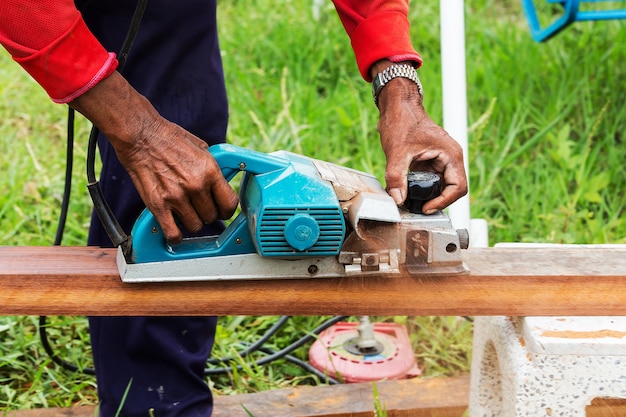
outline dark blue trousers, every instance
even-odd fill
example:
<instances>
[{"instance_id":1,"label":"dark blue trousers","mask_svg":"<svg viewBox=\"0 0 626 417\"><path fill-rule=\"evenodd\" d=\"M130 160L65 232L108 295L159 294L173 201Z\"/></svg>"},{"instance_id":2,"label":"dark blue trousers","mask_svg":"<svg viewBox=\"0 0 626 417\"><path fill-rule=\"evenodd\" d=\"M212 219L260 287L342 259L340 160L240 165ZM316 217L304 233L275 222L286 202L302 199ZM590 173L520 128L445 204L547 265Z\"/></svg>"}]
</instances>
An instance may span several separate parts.
<instances>
[{"instance_id":1,"label":"dark blue trousers","mask_svg":"<svg viewBox=\"0 0 626 417\"><path fill-rule=\"evenodd\" d=\"M202 374L212 347L216 324L216 317L90 317L89 321L100 403L100 417L147 417L151 415L158 417L209 417L212 411L212 396ZM216 0L149 0L143 21L122 73L137 90L148 98L164 117L182 126L210 144L224 142L227 128L228 108L216 28ZM131 181L106 139L101 137L98 145L103 164L100 181L107 201L126 232L130 233L134 221L144 207ZM75 0L91 30L109 51L119 51L125 38L137 0ZM112 246L98 219L94 215L90 229L88 245ZM118 410L126 388L130 387L119 414Z\"/></svg>"}]
</instances>

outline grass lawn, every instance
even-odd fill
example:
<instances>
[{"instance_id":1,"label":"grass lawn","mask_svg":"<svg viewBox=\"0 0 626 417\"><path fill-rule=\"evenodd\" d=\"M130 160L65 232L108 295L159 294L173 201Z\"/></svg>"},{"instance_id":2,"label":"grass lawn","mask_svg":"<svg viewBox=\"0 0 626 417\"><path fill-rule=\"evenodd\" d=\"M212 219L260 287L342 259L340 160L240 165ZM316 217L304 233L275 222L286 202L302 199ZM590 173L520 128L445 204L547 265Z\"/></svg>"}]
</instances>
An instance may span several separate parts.
<instances>
[{"instance_id":1,"label":"grass lawn","mask_svg":"<svg viewBox=\"0 0 626 417\"><path fill-rule=\"evenodd\" d=\"M471 207L472 217L487 219L491 243L509 241L571 243L626 243L624 214L626 174L625 170L626 90L626 25L618 21L576 23L544 45L532 41L519 1L466 0L467 87L469 116ZM385 162L378 141L376 108L372 103L370 86L359 77L348 39L329 1L314 9L312 2L268 0L228 1L219 2L221 40L231 111L229 141L235 144L266 152L285 149L359 169L383 178ZM54 241L65 170L66 107L55 105L2 50L0 59L0 241L4 245L50 245ZM56 367L40 347L36 317L0 317L0 410L96 402L94 377ZM407 325L420 368L426 376L458 375L470 371L472 319L454 317L374 317ZM425 106L433 118L442 124L439 1L427 0L411 3L412 40L426 62L419 73L425 90ZM267 366L245 365L245 371L210 378L215 391L222 393L250 392L318 381L290 362L280 361ZM84 245L91 207L84 172L88 123L78 120L72 198L64 245ZM82 368L91 366L89 339L84 317L52 317L49 333L60 356ZM227 356L256 340L278 319L274 317L225 317L220 319L214 357ZM293 317L267 344L276 351L311 331L328 317ZM308 346L293 353L305 360Z\"/></svg>"}]
</instances>

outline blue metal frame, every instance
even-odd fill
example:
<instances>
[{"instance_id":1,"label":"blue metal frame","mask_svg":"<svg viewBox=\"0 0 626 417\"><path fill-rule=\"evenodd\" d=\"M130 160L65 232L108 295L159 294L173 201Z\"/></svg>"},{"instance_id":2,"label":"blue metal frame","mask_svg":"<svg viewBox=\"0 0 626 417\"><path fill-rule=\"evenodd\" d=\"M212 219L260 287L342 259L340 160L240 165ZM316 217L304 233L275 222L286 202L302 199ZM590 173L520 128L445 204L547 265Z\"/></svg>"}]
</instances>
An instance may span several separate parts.
<instances>
[{"instance_id":1,"label":"blue metal frame","mask_svg":"<svg viewBox=\"0 0 626 417\"><path fill-rule=\"evenodd\" d=\"M544 28L541 27L533 0L522 0L522 5L529 24L531 35L535 41L542 42L547 40L555 35L572 23L576 21L603 20L626 19L626 9L605 10L583 11L578 10L582 2L597 3L611 1L615 2L620 0L546 0L547 2L560 4L563 8L563 14L548 26Z\"/></svg>"}]
</instances>

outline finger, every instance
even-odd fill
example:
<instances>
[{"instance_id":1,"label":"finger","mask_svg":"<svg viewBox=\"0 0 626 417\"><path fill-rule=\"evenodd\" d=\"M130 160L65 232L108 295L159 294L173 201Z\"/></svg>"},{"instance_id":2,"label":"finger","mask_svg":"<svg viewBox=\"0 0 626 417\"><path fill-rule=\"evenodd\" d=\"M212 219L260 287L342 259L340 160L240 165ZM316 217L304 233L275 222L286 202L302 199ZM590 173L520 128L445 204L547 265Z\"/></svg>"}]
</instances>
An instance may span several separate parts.
<instances>
[{"instance_id":1,"label":"finger","mask_svg":"<svg viewBox=\"0 0 626 417\"><path fill-rule=\"evenodd\" d=\"M401 189L402 188L388 188L387 191L394 201L398 206L402 205L403 203L406 199L406 191Z\"/></svg>"},{"instance_id":2,"label":"finger","mask_svg":"<svg viewBox=\"0 0 626 417\"><path fill-rule=\"evenodd\" d=\"M386 187L388 193L394 200L397 205L403 204L407 195L407 182L408 168L405 166L388 164L385 175Z\"/></svg>"},{"instance_id":3,"label":"finger","mask_svg":"<svg viewBox=\"0 0 626 417\"><path fill-rule=\"evenodd\" d=\"M218 219L218 210L212 196L206 191L195 196L192 200L192 204L197 214L204 224L208 224L212 223Z\"/></svg>"},{"instance_id":4,"label":"finger","mask_svg":"<svg viewBox=\"0 0 626 417\"><path fill-rule=\"evenodd\" d=\"M205 223L189 200L186 204L182 204L177 207L173 210L178 218L183 227L189 232L194 233L199 232L202 228Z\"/></svg>"},{"instance_id":5,"label":"finger","mask_svg":"<svg viewBox=\"0 0 626 417\"><path fill-rule=\"evenodd\" d=\"M207 142L195 136L192 135L187 137L194 145L204 150L208 149L209 146Z\"/></svg>"},{"instance_id":6,"label":"finger","mask_svg":"<svg viewBox=\"0 0 626 417\"><path fill-rule=\"evenodd\" d=\"M179 243L182 239L183 235L173 216L170 206L160 198L152 198L156 193L149 191L154 189L154 185L147 186L141 181L139 176L134 171L129 171L129 174L134 183L139 194L159 225L167 241L173 244ZM156 195L161 195L161 193L157 193Z\"/></svg>"},{"instance_id":7,"label":"finger","mask_svg":"<svg viewBox=\"0 0 626 417\"><path fill-rule=\"evenodd\" d=\"M467 182L464 175L459 176L453 175L448 175L448 177L459 178L457 183L447 183L439 196L430 200L424 204L423 209L424 214L432 214L437 211L442 210L463 196L467 193Z\"/></svg>"},{"instance_id":8,"label":"finger","mask_svg":"<svg viewBox=\"0 0 626 417\"><path fill-rule=\"evenodd\" d=\"M457 191L455 186L447 186L438 197L433 198L425 203L422 208L423 213L428 215L433 214L438 211L442 210L447 207L459 198L464 194Z\"/></svg>"},{"instance_id":9,"label":"finger","mask_svg":"<svg viewBox=\"0 0 626 417\"><path fill-rule=\"evenodd\" d=\"M217 214L219 218L224 220L229 219L232 217L239 203L239 199L237 194L226 180L222 177L214 182L212 191L212 195L217 207Z\"/></svg>"},{"instance_id":10,"label":"finger","mask_svg":"<svg viewBox=\"0 0 626 417\"><path fill-rule=\"evenodd\" d=\"M182 232L176 223L173 215L171 211L167 210L161 211L153 211L153 214L156 220L160 225L165 238L169 243L174 244L181 243L183 235Z\"/></svg>"}]
</instances>

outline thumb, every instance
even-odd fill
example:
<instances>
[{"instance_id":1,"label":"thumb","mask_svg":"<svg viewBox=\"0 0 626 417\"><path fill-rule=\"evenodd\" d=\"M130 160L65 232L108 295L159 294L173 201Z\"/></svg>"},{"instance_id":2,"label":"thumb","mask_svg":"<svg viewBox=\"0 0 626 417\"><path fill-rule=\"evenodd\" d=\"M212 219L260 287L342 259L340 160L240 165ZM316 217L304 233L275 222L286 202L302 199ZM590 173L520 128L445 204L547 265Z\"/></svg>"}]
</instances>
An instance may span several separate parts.
<instances>
[{"instance_id":1,"label":"thumb","mask_svg":"<svg viewBox=\"0 0 626 417\"><path fill-rule=\"evenodd\" d=\"M385 175L386 187L387 192L394 200L397 205L403 204L406 198L407 192L407 171L401 168L390 166L388 165Z\"/></svg>"}]
</instances>

